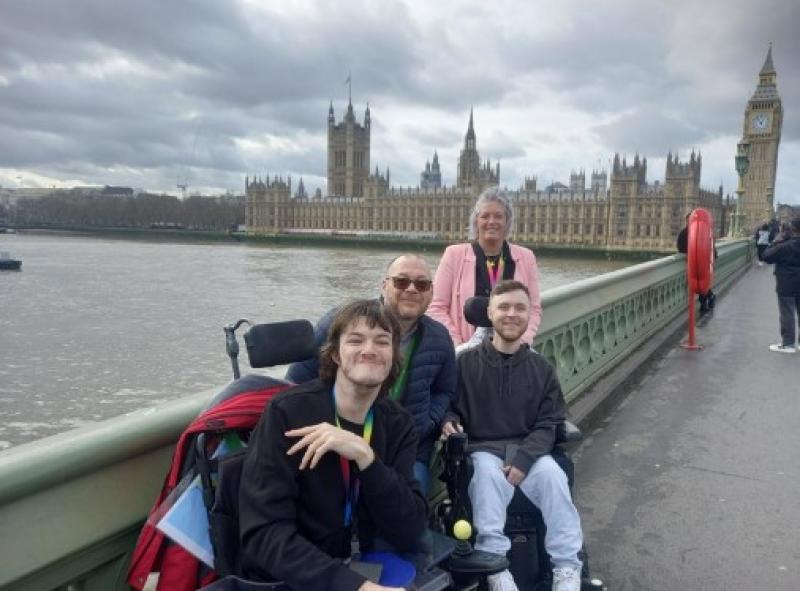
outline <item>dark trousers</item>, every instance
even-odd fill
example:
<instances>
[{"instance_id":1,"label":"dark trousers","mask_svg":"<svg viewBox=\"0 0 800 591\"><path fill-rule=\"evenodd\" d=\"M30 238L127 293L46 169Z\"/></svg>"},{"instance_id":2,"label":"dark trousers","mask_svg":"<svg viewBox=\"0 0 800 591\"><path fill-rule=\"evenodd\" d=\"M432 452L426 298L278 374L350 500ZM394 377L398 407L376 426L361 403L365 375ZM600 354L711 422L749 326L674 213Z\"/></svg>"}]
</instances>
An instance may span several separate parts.
<instances>
[{"instance_id":1,"label":"dark trousers","mask_svg":"<svg viewBox=\"0 0 800 591\"><path fill-rule=\"evenodd\" d=\"M700 312L704 313L714 308L715 302L715 295L711 289L707 293L703 294L698 294L698 298L700 305Z\"/></svg>"},{"instance_id":2,"label":"dark trousers","mask_svg":"<svg viewBox=\"0 0 800 591\"><path fill-rule=\"evenodd\" d=\"M783 346L796 346L796 328L800 323L800 318L798 318L798 312L800 312L800 296L778 296L780 330Z\"/></svg>"}]
</instances>

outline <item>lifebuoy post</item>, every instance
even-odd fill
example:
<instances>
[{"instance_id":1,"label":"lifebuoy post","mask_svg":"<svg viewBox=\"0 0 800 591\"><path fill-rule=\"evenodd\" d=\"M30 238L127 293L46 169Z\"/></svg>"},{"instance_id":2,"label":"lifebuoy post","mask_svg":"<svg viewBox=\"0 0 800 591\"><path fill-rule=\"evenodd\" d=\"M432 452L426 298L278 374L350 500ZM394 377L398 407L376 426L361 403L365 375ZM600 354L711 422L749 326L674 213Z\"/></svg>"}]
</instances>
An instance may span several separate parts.
<instances>
[{"instance_id":1,"label":"lifebuoy post","mask_svg":"<svg viewBox=\"0 0 800 591\"><path fill-rule=\"evenodd\" d=\"M704 347L695 343L695 294L706 294L711 289L713 282L714 258L714 244L713 219L709 211L703 208L697 208L690 213L687 225L688 238L687 243L687 272L689 327L689 340L681 346L694 351Z\"/></svg>"}]
</instances>

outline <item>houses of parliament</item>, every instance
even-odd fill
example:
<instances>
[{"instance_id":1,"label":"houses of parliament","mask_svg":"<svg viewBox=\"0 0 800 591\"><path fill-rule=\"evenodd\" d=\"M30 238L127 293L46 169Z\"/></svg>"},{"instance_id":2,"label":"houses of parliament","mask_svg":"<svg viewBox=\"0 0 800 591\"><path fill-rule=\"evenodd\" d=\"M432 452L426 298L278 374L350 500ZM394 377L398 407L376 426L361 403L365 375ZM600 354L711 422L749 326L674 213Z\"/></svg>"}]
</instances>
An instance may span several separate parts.
<instances>
[{"instance_id":1,"label":"houses of parliament","mask_svg":"<svg viewBox=\"0 0 800 591\"><path fill-rule=\"evenodd\" d=\"M301 180L293 195L291 181L280 177L246 178L246 232L252 236L287 234L325 234L461 241L466 240L468 219L478 194L486 187L500 184L500 164L480 160L472 111L457 165L456 185L443 187L437 153L425 166L416 189L391 187L389 171L370 170L371 114L367 106L362 123L356 118L351 100L342 121L337 121L332 103L329 109L327 133L327 194L308 195ZM701 189L702 156L693 152L684 162L670 152L666 161L664 181L647 182L647 159L636 154L631 161L615 153L609 177L607 170L593 170L587 182L585 171L571 173L568 186L558 183L540 189L536 177L527 177L519 189L506 191L515 211L512 240L522 244L614 250L674 251L675 237L685 223L685 214L693 208L704 207L712 212L717 236L725 235L728 203L721 186L716 190ZM782 113L770 48L755 92L745 108L744 138L751 143L751 169L743 178L742 212L744 228L751 228L771 217Z\"/></svg>"}]
</instances>

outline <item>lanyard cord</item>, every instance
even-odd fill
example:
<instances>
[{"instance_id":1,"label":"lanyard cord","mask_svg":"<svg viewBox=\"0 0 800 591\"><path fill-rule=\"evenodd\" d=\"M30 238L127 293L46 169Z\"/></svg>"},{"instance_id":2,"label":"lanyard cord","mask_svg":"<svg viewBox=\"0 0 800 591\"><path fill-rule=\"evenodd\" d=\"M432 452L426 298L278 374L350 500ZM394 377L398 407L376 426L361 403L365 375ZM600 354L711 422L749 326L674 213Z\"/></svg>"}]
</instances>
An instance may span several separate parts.
<instances>
[{"instance_id":1,"label":"lanyard cord","mask_svg":"<svg viewBox=\"0 0 800 591\"><path fill-rule=\"evenodd\" d=\"M411 341L404 355L403 365L397 378L389 390L389 396L391 400L398 401L405 387L407 381L410 364L420 339L419 328L411 338Z\"/></svg>"},{"instance_id":2,"label":"lanyard cord","mask_svg":"<svg viewBox=\"0 0 800 591\"><path fill-rule=\"evenodd\" d=\"M503 256L501 254L496 264L487 257L486 260L487 270L489 278L490 286L493 289L501 278L502 279L505 266L505 262Z\"/></svg>"},{"instance_id":3,"label":"lanyard cord","mask_svg":"<svg viewBox=\"0 0 800 591\"><path fill-rule=\"evenodd\" d=\"M360 487L360 482L357 477L353 477L351 482L351 471L350 460L340 455L339 458L343 481L345 497L344 518L344 524L346 528L351 525L354 508L357 504ZM363 432L362 437L369 446L371 439L373 430L374 416L373 407L371 406L367 414L363 428ZM336 406L336 392L334 386L331 392L334 409L334 417L336 426L341 429L342 428Z\"/></svg>"}]
</instances>

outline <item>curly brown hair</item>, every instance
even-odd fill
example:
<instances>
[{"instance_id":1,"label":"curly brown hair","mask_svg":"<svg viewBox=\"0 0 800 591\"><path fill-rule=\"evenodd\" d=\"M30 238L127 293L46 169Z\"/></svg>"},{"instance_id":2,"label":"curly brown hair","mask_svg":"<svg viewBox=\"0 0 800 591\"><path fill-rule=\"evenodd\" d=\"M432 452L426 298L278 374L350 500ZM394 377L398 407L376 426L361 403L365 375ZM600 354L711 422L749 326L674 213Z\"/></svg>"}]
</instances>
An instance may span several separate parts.
<instances>
[{"instance_id":1,"label":"curly brown hair","mask_svg":"<svg viewBox=\"0 0 800 591\"><path fill-rule=\"evenodd\" d=\"M371 329L377 326L391 333L392 337L392 362L390 372L381 386L379 396L385 396L401 371L401 356L399 347L401 338L401 329L398 321L393 312L376 299L355 300L345 305L336 313L328 332L327 340L320 350L320 356L319 377L327 382L334 382L338 369L338 365L334 360L334 356L338 351L342 334L354 323L362 318Z\"/></svg>"}]
</instances>

